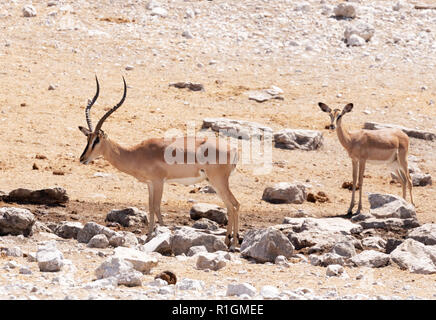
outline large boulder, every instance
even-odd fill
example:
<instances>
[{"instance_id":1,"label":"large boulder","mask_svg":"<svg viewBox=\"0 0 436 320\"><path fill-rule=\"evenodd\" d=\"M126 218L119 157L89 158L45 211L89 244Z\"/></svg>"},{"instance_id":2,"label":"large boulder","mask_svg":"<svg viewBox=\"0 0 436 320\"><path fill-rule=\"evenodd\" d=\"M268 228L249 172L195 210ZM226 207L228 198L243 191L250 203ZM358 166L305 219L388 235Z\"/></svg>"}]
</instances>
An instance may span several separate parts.
<instances>
[{"instance_id":1,"label":"large boulder","mask_svg":"<svg viewBox=\"0 0 436 320\"><path fill-rule=\"evenodd\" d=\"M6 196L2 198L6 202L10 202L30 204L34 204L57 205L62 204L68 202L69 198L67 194L65 189L59 187L51 188L37 190L32 190L21 188L13 190Z\"/></svg>"},{"instance_id":2,"label":"large boulder","mask_svg":"<svg viewBox=\"0 0 436 320\"><path fill-rule=\"evenodd\" d=\"M362 227L359 225L351 222L347 219L339 218L294 218L285 220L292 223L288 229L286 224L275 226L284 232L297 250L309 247L315 247L321 250L331 249L336 244L342 242L351 243L355 244L358 240L353 237L353 234L358 233L362 231Z\"/></svg>"},{"instance_id":3,"label":"large boulder","mask_svg":"<svg viewBox=\"0 0 436 320\"><path fill-rule=\"evenodd\" d=\"M195 246L205 246L208 252L213 252L221 250L227 250L227 247L224 242L224 237L219 237L211 234L207 234L199 231L193 228L187 227L182 227L175 231L171 239L171 247L172 251L175 255L179 255L183 253L187 253L190 247Z\"/></svg>"},{"instance_id":4,"label":"large boulder","mask_svg":"<svg viewBox=\"0 0 436 320\"><path fill-rule=\"evenodd\" d=\"M292 256L294 248L288 238L280 231L272 227L262 229L252 229L245 234L240 250L243 257L252 258L258 262L274 262L277 256L284 256L288 258Z\"/></svg>"},{"instance_id":5,"label":"large boulder","mask_svg":"<svg viewBox=\"0 0 436 320\"><path fill-rule=\"evenodd\" d=\"M305 150L307 151L311 150L315 150L321 147L323 143L323 136L322 132L313 130L293 129L284 129L274 133L274 137L275 147L280 148L292 150L297 149Z\"/></svg>"},{"instance_id":6,"label":"large boulder","mask_svg":"<svg viewBox=\"0 0 436 320\"><path fill-rule=\"evenodd\" d=\"M408 136L420 139L432 141L436 140L436 135L435 133L409 128L403 127L398 125L390 124L384 124L372 122L366 122L364 125L364 129L373 130L383 129L388 128L393 128L401 130L407 134Z\"/></svg>"},{"instance_id":7,"label":"large boulder","mask_svg":"<svg viewBox=\"0 0 436 320\"><path fill-rule=\"evenodd\" d=\"M36 220L33 214L29 210L20 208L10 207L2 207L0 210L0 235L21 235L28 236L32 234L32 228Z\"/></svg>"},{"instance_id":8,"label":"large boulder","mask_svg":"<svg viewBox=\"0 0 436 320\"><path fill-rule=\"evenodd\" d=\"M91 239L93 237L98 234L103 234L109 239L116 234L116 232L108 228L98 224L94 222L89 222L85 224L85 226L78 232L77 237L77 241L83 243L88 243Z\"/></svg>"},{"instance_id":9,"label":"large boulder","mask_svg":"<svg viewBox=\"0 0 436 320\"><path fill-rule=\"evenodd\" d=\"M410 231L408 235L408 238L410 238L420 242L426 245L436 245L436 224L434 223L428 223L421 226Z\"/></svg>"},{"instance_id":10,"label":"large boulder","mask_svg":"<svg viewBox=\"0 0 436 320\"><path fill-rule=\"evenodd\" d=\"M226 225L228 221L227 214L227 210L216 205L205 203L197 203L193 205L190 211L190 215L191 219L196 220L203 218L206 218L215 222L221 225Z\"/></svg>"},{"instance_id":11,"label":"large boulder","mask_svg":"<svg viewBox=\"0 0 436 320\"><path fill-rule=\"evenodd\" d=\"M301 204L307 199L307 195L306 190L304 185L300 183L292 183L283 182L275 184L273 187L267 187L264 191L261 199L271 203L277 204L286 203Z\"/></svg>"},{"instance_id":12,"label":"large boulder","mask_svg":"<svg viewBox=\"0 0 436 320\"><path fill-rule=\"evenodd\" d=\"M390 256L387 254L373 250L366 250L352 257L350 260L353 264L359 267L362 266L370 267L375 268L382 267L388 265L390 262Z\"/></svg>"},{"instance_id":13,"label":"large boulder","mask_svg":"<svg viewBox=\"0 0 436 320\"><path fill-rule=\"evenodd\" d=\"M265 136L272 137L273 130L269 127L253 122L243 120L239 120L223 118L204 118L202 128L205 129L210 128L214 131L218 132L223 135L233 137L235 138L248 140L254 138L261 139Z\"/></svg>"},{"instance_id":14,"label":"large boulder","mask_svg":"<svg viewBox=\"0 0 436 320\"><path fill-rule=\"evenodd\" d=\"M402 198L395 195L385 194L377 194L373 193L368 196L370 204L370 209L369 213L362 213L353 217L352 221L358 222L364 229L382 229L389 230L408 229L417 227L419 224L414 207Z\"/></svg>"},{"instance_id":15,"label":"large boulder","mask_svg":"<svg viewBox=\"0 0 436 320\"><path fill-rule=\"evenodd\" d=\"M116 257L132 263L134 269L141 272L145 274L149 274L152 268L158 264L158 260L154 257L147 253L137 250L131 248L121 247L117 247L114 251L114 257Z\"/></svg>"},{"instance_id":16,"label":"large boulder","mask_svg":"<svg viewBox=\"0 0 436 320\"><path fill-rule=\"evenodd\" d=\"M148 224L148 217L146 212L142 211L135 207L130 207L128 208L111 210L106 217L106 221L116 222L125 227L130 227L136 225L140 225L141 223Z\"/></svg>"},{"instance_id":17,"label":"large boulder","mask_svg":"<svg viewBox=\"0 0 436 320\"><path fill-rule=\"evenodd\" d=\"M427 246L415 240L411 239L406 239L403 243L398 246L395 250L391 252L390 256L393 262L394 262L402 269L408 269L411 273L426 274L431 274L436 273L436 246Z\"/></svg>"}]
</instances>

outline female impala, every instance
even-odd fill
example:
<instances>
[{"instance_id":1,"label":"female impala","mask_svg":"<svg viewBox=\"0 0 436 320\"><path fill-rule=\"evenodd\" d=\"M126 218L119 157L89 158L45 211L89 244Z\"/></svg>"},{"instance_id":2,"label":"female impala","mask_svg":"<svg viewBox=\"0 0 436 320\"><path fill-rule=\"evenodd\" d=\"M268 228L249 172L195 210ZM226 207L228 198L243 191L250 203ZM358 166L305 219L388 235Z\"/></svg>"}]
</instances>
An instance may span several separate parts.
<instances>
[{"instance_id":1,"label":"female impala","mask_svg":"<svg viewBox=\"0 0 436 320\"><path fill-rule=\"evenodd\" d=\"M146 140L132 147L124 147L109 138L101 129L105 120L123 104L126 96L127 87L124 79L124 93L121 101L104 115L93 130L90 115L90 110L99 95L99 84L96 76L97 89L95 96L88 104L85 111L88 128L79 126L80 131L87 136L87 144L80 158L81 164L87 164L97 157L102 156L117 169L132 176L148 185L150 220L148 231L149 238L154 228L156 214L159 224L164 225L160 210L164 182L177 182L187 185L197 183L205 179L209 181L225 204L229 216L225 241L226 245L230 246L231 238L233 238L232 250L236 248L239 238L239 209L240 205L230 190L229 185L229 176L236 167L238 159L238 151L223 140L216 138L210 139L206 138L186 137L166 139L162 138L155 138ZM178 155L174 162L174 154Z\"/></svg>"},{"instance_id":2,"label":"female impala","mask_svg":"<svg viewBox=\"0 0 436 320\"><path fill-rule=\"evenodd\" d=\"M347 104L342 111L338 109L333 110L323 103L318 103L321 110L329 114L331 122L328 128L334 130L336 121L336 130L339 141L346 150L352 161L353 175L353 185L351 202L347 214L350 215L355 204L355 192L358 172L359 176L358 184L359 188L359 201L358 208L356 213L360 213L362 206L362 192L363 178L365 167L367 162L385 163L391 165L396 170L402 185L404 200L406 197L406 184L409 189L411 201L413 205L412 186L411 179L408 168L408 158L409 138L405 133L398 129L365 130L349 131L342 126L342 117L353 109L353 103Z\"/></svg>"}]
</instances>

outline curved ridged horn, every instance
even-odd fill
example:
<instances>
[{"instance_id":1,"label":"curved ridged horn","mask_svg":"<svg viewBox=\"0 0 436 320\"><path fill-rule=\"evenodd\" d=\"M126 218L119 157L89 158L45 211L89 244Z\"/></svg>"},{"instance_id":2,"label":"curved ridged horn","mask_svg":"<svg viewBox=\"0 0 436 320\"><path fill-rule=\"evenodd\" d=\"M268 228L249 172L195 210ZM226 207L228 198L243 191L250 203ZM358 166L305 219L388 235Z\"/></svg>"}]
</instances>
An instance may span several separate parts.
<instances>
[{"instance_id":1,"label":"curved ridged horn","mask_svg":"<svg viewBox=\"0 0 436 320\"><path fill-rule=\"evenodd\" d=\"M97 77L96 75L96 87L97 85L96 93L91 102L90 100L85 110L86 119L89 129L91 132L93 131L92 126L92 120L91 122L90 112L91 108L97 99L99 95L99 83Z\"/></svg>"},{"instance_id":2,"label":"curved ridged horn","mask_svg":"<svg viewBox=\"0 0 436 320\"><path fill-rule=\"evenodd\" d=\"M123 76L124 87L124 91L123 96L119 103L106 113L99 121L95 129L95 132L97 132L101 129L102 125L106 119L122 105L126 97L127 87L124 77Z\"/></svg>"}]
</instances>

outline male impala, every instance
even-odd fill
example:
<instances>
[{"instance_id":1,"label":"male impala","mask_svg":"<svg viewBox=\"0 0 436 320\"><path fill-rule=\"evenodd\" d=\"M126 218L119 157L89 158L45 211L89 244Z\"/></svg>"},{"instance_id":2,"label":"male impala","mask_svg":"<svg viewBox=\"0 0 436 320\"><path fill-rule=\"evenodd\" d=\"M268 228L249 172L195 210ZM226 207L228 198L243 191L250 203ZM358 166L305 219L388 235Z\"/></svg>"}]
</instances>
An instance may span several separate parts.
<instances>
[{"instance_id":1,"label":"male impala","mask_svg":"<svg viewBox=\"0 0 436 320\"><path fill-rule=\"evenodd\" d=\"M346 130L342 125L342 118L346 113L351 112L353 105L352 103L347 104L342 111L338 109L331 110L326 104L320 102L318 104L322 111L329 114L331 121L329 128L334 130L336 121L336 130L339 141L346 150L352 161L353 175L353 185L351 202L347 214L351 216L355 203L355 193L357 177L357 172L359 172L359 202L356 214L360 213L362 206L362 192L363 178L366 162L386 163L392 166L397 171L403 190L403 198L406 199L406 183L409 189L411 201L413 205L412 188L412 184L408 168L408 159L407 161L409 142L409 138L405 133L398 129L365 130L351 131Z\"/></svg>"},{"instance_id":2,"label":"male impala","mask_svg":"<svg viewBox=\"0 0 436 320\"><path fill-rule=\"evenodd\" d=\"M154 228L155 220L154 215L156 214L159 224L163 225L160 207L163 190L164 182L177 182L187 185L197 183L205 179L211 183L225 204L229 216L225 241L226 245L230 246L231 238L233 237L232 249L236 248L239 240L239 218L238 213L240 205L229 188L229 176L236 167L238 159L237 149L231 147L226 141L215 138L211 139L206 138L184 137L168 139L162 138L155 138L146 140L134 146L126 148L111 140L101 129L105 120L122 105L125 99L127 89L124 77L124 93L121 101L104 115L93 130L90 115L90 110L99 95L99 83L96 76L97 89L95 96L88 104L85 111L88 128L78 127L87 137L87 145L80 158L81 164L87 164L97 157L102 156L116 168L132 176L148 185L150 219L148 231L149 238ZM174 154L179 155L174 162Z\"/></svg>"}]
</instances>

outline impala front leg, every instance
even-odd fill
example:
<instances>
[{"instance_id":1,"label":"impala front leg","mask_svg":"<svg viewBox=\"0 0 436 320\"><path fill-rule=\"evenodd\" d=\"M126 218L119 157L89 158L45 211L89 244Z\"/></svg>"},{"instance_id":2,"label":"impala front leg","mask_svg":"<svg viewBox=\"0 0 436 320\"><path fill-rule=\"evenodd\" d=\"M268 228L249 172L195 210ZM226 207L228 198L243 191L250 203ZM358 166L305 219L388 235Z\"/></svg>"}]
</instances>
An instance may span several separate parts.
<instances>
[{"instance_id":1,"label":"impala front leg","mask_svg":"<svg viewBox=\"0 0 436 320\"><path fill-rule=\"evenodd\" d=\"M366 160L361 160L359 163L359 180L358 184L359 188L359 201L358 208L356 212L356 214L359 214L362 208L362 190L364 174L366 162Z\"/></svg>"},{"instance_id":2,"label":"impala front leg","mask_svg":"<svg viewBox=\"0 0 436 320\"><path fill-rule=\"evenodd\" d=\"M352 176L353 180L352 185L352 196L350 206L347 212L347 215L352 215L352 211L355 205L355 193L357 180L358 162L353 160L352 163Z\"/></svg>"}]
</instances>

